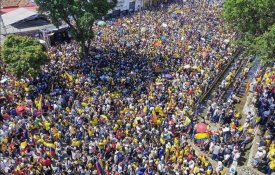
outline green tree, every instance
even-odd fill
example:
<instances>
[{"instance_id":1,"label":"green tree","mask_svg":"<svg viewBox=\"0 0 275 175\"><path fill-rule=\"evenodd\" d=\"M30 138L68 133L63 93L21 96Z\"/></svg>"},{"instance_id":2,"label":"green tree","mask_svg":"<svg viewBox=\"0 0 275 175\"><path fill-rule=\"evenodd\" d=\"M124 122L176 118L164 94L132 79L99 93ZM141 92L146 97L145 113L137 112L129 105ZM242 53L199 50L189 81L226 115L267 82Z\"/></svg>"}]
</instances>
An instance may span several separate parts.
<instances>
[{"instance_id":1,"label":"green tree","mask_svg":"<svg viewBox=\"0 0 275 175\"><path fill-rule=\"evenodd\" d=\"M266 64L270 63L275 61L275 23L273 26L269 28L269 30L264 33L265 34L259 36L255 38L255 41L253 45L252 46L253 49L260 58L262 58L263 63Z\"/></svg>"},{"instance_id":2,"label":"green tree","mask_svg":"<svg viewBox=\"0 0 275 175\"><path fill-rule=\"evenodd\" d=\"M18 77L27 76L34 76L38 74L41 70L41 65L44 65L48 60L45 46L39 43L40 42L29 37L16 35L10 35L5 39L1 52L2 52L1 60L2 58L3 62L7 64L7 69L14 75Z\"/></svg>"},{"instance_id":3,"label":"green tree","mask_svg":"<svg viewBox=\"0 0 275 175\"><path fill-rule=\"evenodd\" d=\"M73 37L80 45L82 50L83 58L87 58L92 38L93 40L94 34L92 28L95 20L99 19L107 14L109 10L116 6L117 0L76 0L34 0L39 7L39 12L48 12L50 18L55 25L58 26L63 22L69 25Z\"/></svg>"},{"instance_id":4,"label":"green tree","mask_svg":"<svg viewBox=\"0 0 275 175\"><path fill-rule=\"evenodd\" d=\"M240 44L247 48L248 53L256 53L263 61L267 63L273 60L274 62L274 54L270 54L272 51L272 47L265 47L260 44L267 44L266 46L274 45L274 41L267 38L273 35L272 34L275 22L275 5L274 0L225 0L223 16L230 26L236 29L236 30L240 35L238 42Z\"/></svg>"}]
</instances>

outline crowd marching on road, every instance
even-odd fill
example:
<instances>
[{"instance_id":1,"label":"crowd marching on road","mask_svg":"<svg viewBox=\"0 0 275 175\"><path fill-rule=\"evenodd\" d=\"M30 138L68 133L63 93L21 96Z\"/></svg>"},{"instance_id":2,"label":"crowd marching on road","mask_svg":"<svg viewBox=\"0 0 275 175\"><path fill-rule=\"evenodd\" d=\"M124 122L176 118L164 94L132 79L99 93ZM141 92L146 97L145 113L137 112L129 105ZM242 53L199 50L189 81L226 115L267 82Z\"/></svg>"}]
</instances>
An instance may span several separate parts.
<instances>
[{"instance_id":1,"label":"crowd marching on road","mask_svg":"<svg viewBox=\"0 0 275 175\"><path fill-rule=\"evenodd\" d=\"M5 67L1 63L0 72L0 136L1 142L0 165L5 174L13 174L26 175L43 174L47 175L54 174L83 175L90 174L141 175L145 174L152 175L162 174L195 175L225 174L223 167L239 157L241 147L246 145L252 134L250 130L254 123L243 126L238 125L238 118L234 112L225 113L223 109L216 109L217 104L213 103L209 116L220 120L224 114L224 124L222 130L212 131L199 121L195 111L196 103L204 92L206 87L212 84L217 75L223 70L235 50L229 43L234 37L234 33L223 28L223 21L219 18L220 10L219 1L214 1L205 9L190 2L180 3L172 3L161 8L142 11L141 36L139 40L139 15L135 14L117 19L107 21L105 26L95 25L95 38L91 47L89 59L79 59L79 46L73 42L62 44L49 48L50 63L44 66L41 74L36 78L28 77L18 80L5 71ZM204 155L198 155L188 142L188 138L194 138L197 144L204 144L209 141L209 150L213 155L213 159L220 161L215 169ZM266 101L271 103L270 90L265 85L259 104L266 132L270 131L267 118L267 110L275 109L273 104L266 107ZM269 162L275 161L271 155ZM237 139L243 135L245 140ZM269 142L266 146L271 145L275 142ZM270 146L270 153L274 149Z\"/></svg>"}]
</instances>

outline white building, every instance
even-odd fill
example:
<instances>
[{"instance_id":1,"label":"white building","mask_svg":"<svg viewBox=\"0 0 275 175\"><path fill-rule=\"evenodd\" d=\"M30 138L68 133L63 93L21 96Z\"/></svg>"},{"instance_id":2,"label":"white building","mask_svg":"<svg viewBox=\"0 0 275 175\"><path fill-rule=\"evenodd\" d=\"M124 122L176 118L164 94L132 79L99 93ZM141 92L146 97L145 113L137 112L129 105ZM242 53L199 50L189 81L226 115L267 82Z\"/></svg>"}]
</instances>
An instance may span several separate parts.
<instances>
[{"instance_id":1,"label":"white building","mask_svg":"<svg viewBox=\"0 0 275 175\"><path fill-rule=\"evenodd\" d=\"M142 5L143 7L143 2L147 0L118 0L117 5L113 10L109 12L110 16L111 14L115 16L122 14L124 14L130 12L137 11Z\"/></svg>"},{"instance_id":2,"label":"white building","mask_svg":"<svg viewBox=\"0 0 275 175\"><path fill-rule=\"evenodd\" d=\"M139 9L143 4L143 1L145 0L118 0L117 7L114 9L123 11L127 10L131 10L129 11L133 10L134 11Z\"/></svg>"}]
</instances>

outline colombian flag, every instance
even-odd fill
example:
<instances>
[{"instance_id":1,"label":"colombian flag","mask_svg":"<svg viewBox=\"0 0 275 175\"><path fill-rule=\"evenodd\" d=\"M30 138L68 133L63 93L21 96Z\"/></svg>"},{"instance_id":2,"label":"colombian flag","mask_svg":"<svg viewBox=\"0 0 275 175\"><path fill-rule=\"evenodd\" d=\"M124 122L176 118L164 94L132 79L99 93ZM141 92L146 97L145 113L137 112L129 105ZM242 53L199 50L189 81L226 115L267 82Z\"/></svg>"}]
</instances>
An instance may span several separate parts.
<instances>
[{"instance_id":1,"label":"colombian flag","mask_svg":"<svg viewBox=\"0 0 275 175\"><path fill-rule=\"evenodd\" d=\"M101 164L97 161L96 164L96 168L99 175L105 175L105 173L102 168Z\"/></svg>"},{"instance_id":2,"label":"colombian flag","mask_svg":"<svg viewBox=\"0 0 275 175\"><path fill-rule=\"evenodd\" d=\"M55 150L54 148L48 148L48 151L46 151L47 155L51 156L55 156L56 155Z\"/></svg>"},{"instance_id":3,"label":"colombian flag","mask_svg":"<svg viewBox=\"0 0 275 175\"><path fill-rule=\"evenodd\" d=\"M196 143L200 145L204 144L206 140L207 139L196 139Z\"/></svg>"},{"instance_id":4,"label":"colombian flag","mask_svg":"<svg viewBox=\"0 0 275 175\"><path fill-rule=\"evenodd\" d=\"M55 145L53 143L49 143L44 141L42 142L43 144L47 149L46 153L51 156L54 156L55 154Z\"/></svg>"},{"instance_id":5,"label":"colombian flag","mask_svg":"<svg viewBox=\"0 0 275 175\"><path fill-rule=\"evenodd\" d=\"M204 144L205 141L209 138L209 134L207 133L197 133L195 136L195 140L197 144Z\"/></svg>"}]
</instances>

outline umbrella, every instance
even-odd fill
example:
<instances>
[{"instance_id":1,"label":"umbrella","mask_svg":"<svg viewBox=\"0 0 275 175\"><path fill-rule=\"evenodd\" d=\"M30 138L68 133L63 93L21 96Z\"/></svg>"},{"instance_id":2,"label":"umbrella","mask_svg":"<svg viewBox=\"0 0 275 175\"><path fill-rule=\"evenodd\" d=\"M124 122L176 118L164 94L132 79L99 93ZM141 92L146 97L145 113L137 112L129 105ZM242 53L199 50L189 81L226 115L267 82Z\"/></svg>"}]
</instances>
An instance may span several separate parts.
<instances>
[{"instance_id":1,"label":"umbrella","mask_svg":"<svg viewBox=\"0 0 275 175\"><path fill-rule=\"evenodd\" d=\"M108 121L108 117L105 115L100 115L100 118L101 116L104 120Z\"/></svg>"},{"instance_id":2,"label":"umbrella","mask_svg":"<svg viewBox=\"0 0 275 175\"><path fill-rule=\"evenodd\" d=\"M158 42L155 42L154 46L157 47L161 46L162 42L160 41L156 41Z\"/></svg>"},{"instance_id":3,"label":"umbrella","mask_svg":"<svg viewBox=\"0 0 275 175\"><path fill-rule=\"evenodd\" d=\"M165 74L164 77L168 79L172 79L174 77L170 74Z\"/></svg>"},{"instance_id":4,"label":"umbrella","mask_svg":"<svg viewBox=\"0 0 275 175\"><path fill-rule=\"evenodd\" d=\"M166 39L166 37L165 36L161 36L160 38L162 41Z\"/></svg>"},{"instance_id":5,"label":"umbrella","mask_svg":"<svg viewBox=\"0 0 275 175\"><path fill-rule=\"evenodd\" d=\"M130 141L129 137L127 137L122 141L125 143L129 143Z\"/></svg>"},{"instance_id":6,"label":"umbrella","mask_svg":"<svg viewBox=\"0 0 275 175\"><path fill-rule=\"evenodd\" d=\"M18 106L16 109L16 113L18 114L24 112L22 111L26 110L26 106Z\"/></svg>"},{"instance_id":7,"label":"umbrella","mask_svg":"<svg viewBox=\"0 0 275 175\"><path fill-rule=\"evenodd\" d=\"M5 78L1 80L0 83L4 83L9 80L8 79L8 78Z\"/></svg>"},{"instance_id":8,"label":"umbrella","mask_svg":"<svg viewBox=\"0 0 275 175\"><path fill-rule=\"evenodd\" d=\"M225 43L229 43L231 41L227 39L224 40Z\"/></svg>"},{"instance_id":9,"label":"umbrella","mask_svg":"<svg viewBox=\"0 0 275 175\"><path fill-rule=\"evenodd\" d=\"M39 39L39 42L42 44L46 44L46 41Z\"/></svg>"},{"instance_id":10,"label":"umbrella","mask_svg":"<svg viewBox=\"0 0 275 175\"><path fill-rule=\"evenodd\" d=\"M122 34L123 33L123 29L119 28L118 31L118 33Z\"/></svg>"},{"instance_id":11,"label":"umbrella","mask_svg":"<svg viewBox=\"0 0 275 175\"><path fill-rule=\"evenodd\" d=\"M96 35L100 36L104 33L101 32L97 32L99 33Z\"/></svg>"},{"instance_id":12,"label":"umbrella","mask_svg":"<svg viewBox=\"0 0 275 175\"><path fill-rule=\"evenodd\" d=\"M100 58L102 56L99 54L94 57L96 58Z\"/></svg>"},{"instance_id":13,"label":"umbrella","mask_svg":"<svg viewBox=\"0 0 275 175\"><path fill-rule=\"evenodd\" d=\"M141 27L141 32L145 32L146 31L146 27Z\"/></svg>"},{"instance_id":14,"label":"umbrella","mask_svg":"<svg viewBox=\"0 0 275 175\"><path fill-rule=\"evenodd\" d=\"M192 67L188 64L189 65L185 65L184 68L184 69L188 69Z\"/></svg>"},{"instance_id":15,"label":"umbrella","mask_svg":"<svg viewBox=\"0 0 275 175\"><path fill-rule=\"evenodd\" d=\"M163 85L163 83L161 82L156 82L156 85Z\"/></svg>"},{"instance_id":16,"label":"umbrella","mask_svg":"<svg viewBox=\"0 0 275 175\"><path fill-rule=\"evenodd\" d=\"M183 11L179 9L175 11L175 13L180 14L184 13L183 12Z\"/></svg>"},{"instance_id":17,"label":"umbrella","mask_svg":"<svg viewBox=\"0 0 275 175\"><path fill-rule=\"evenodd\" d=\"M10 117L7 113L6 114L2 114L4 115L2 116L4 120L8 120Z\"/></svg>"},{"instance_id":18,"label":"umbrella","mask_svg":"<svg viewBox=\"0 0 275 175\"><path fill-rule=\"evenodd\" d=\"M168 25L166 23L162 23L162 27L166 28Z\"/></svg>"},{"instance_id":19,"label":"umbrella","mask_svg":"<svg viewBox=\"0 0 275 175\"><path fill-rule=\"evenodd\" d=\"M51 164L51 160L49 159L43 159L45 160L40 160L40 163L44 166L50 166Z\"/></svg>"},{"instance_id":20,"label":"umbrella","mask_svg":"<svg viewBox=\"0 0 275 175\"><path fill-rule=\"evenodd\" d=\"M20 170L18 173L18 175L25 175L27 174L23 171L25 170Z\"/></svg>"},{"instance_id":21,"label":"umbrella","mask_svg":"<svg viewBox=\"0 0 275 175\"><path fill-rule=\"evenodd\" d=\"M96 24L100 26L105 26L106 24L106 22L102 21L100 21Z\"/></svg>"},{"instance_id":22,"label":"umbrella","mask_svg":"<svg viewBox=\"0 0 275 175\"><path fill-rule=\"evenodd\" d=\"M207 125L204 123L198 123L196 127L196 132L199 133L203 133L207 131Z\"/></svg>"},{"instance_id":23,"label":"umbrella","mask_svg":"<svg viewBox=\"0 0 275 175\"><path fill-rule=\"evenodd\" d=\"M208 54L207 52L203 52L202 55L203 58L205 58L209 55Z\"/></svg>"}]
</instances>

